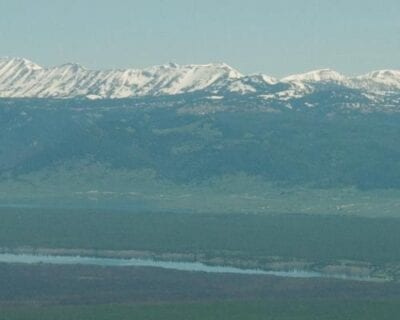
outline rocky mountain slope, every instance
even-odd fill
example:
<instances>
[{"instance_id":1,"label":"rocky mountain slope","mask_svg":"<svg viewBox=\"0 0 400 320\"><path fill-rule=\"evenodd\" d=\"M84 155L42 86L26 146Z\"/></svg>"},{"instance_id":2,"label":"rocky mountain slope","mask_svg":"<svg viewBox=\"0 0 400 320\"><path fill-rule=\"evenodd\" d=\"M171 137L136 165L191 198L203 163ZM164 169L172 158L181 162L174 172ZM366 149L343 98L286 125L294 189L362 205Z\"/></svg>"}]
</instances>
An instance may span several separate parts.
<instances>
[{"instance_id":1,"label":"rocky mountain slope","mask_svg":"<svg viewBox=\"0 0 400 320\"><path fill-rule=\"evenodd\" d=\"M354 77L347 77L335 71L328 69L317 70L302 74L292 75L281 79L277 79L263 74L245 75L224 63L199 65L181 65L171 64L156 66L140 70L135 69L113 70L89 70L77 64L67 64L49 68L40 66L26 59L18 58L0 58L0 97L7 98L68 98L85 97L90 99L111 98L127 98L131 97L180 95L191 93L201 93L215 99L222 99L230 95L255 97L262 100L269 100L273 99L283 101L307 97L315 92L336 90L340 88L345 91L351 90L356 92L371 101L380 101L387 96L397 96L400 92L400 70L385 70L375 71L365 75Z\"/></svg>"}]
</instances>

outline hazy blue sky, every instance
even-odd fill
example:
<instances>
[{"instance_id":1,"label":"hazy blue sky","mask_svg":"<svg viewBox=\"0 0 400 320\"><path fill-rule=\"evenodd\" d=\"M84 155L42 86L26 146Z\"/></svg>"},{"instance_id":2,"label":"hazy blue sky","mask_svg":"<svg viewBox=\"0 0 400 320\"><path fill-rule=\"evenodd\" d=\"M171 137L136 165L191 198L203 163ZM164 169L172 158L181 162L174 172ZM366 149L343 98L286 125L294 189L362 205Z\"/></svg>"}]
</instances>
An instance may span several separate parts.
<instances>
[{"instance_id":1,"label":"hazy blue sky","mask_svg":"<svg viewBox=\"0 0 400 320\"><path fill-rule=\"evenodd\" d=\"M400 0L249 0L245 1L225 0L112 0L0 0L0 56L23 56L43 65L53 65L65 62L78 62L90 68L141 67L173 61L180 64L191 63L225 62L246 73L261 72L276 76L325 67L330 67L347 74L361 73L375 69L390 68L400 69Z\"/></svg>"}]
</instances>

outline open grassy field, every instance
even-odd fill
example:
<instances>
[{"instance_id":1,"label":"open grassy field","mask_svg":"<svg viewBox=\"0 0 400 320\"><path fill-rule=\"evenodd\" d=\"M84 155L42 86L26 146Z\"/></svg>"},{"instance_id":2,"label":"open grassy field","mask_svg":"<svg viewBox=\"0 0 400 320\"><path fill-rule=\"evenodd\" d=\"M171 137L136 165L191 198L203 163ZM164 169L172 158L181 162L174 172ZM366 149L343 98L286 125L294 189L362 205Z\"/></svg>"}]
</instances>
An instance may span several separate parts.
<instances>
[{"instance_id":1,"label":"open grassy field","mask_svg":"<svg viewBox=\"0 0 400 320\"><path fill-rule=\"evenodd\" d=\"M249 215L237 214L228 215L169 213L148 213L124 211L87 210L70 209L66 210L46 209L12 209L2 208L0 214L1 219L0 230L0 248L18 248L22 247L41 248L101 249L116 250L140 250L158 253L176 253L207 254L221 257L231 254L244 258L277 256L289 259L306 259L312 261L325 263L342 259L368 262L376 264L396 263L400 261L400 252L398 248L400 241L400 219L390 218L368 218L337 216L299 215Z\"/></svg>"},{"instance_id":2,"label":"open grassy field","mask_svg":"<svg viewBox=\"0 0 400 320\"><path fill-rule=\"evenodd\" d=\"M245 301L259 299L266 300L329 299L346 300L400 300L400 284L392 282L380 283L371 282L313 278L315 279L288 278L259 275L218 274L169 270L146 267L108 267L72 265L68 266L8 264L0 264L0 305L12 305L16 304L33 305L72 305L121 303L119 304L168 302L169 303L201 301L211 302L225 300Z\"/></svg>"},{"instance_id":3,"label":"open grassy field","mask_svg":"<svg viewBox=\"0 0 400 320\"><path fill-rule=\"evenodd\" d=\"M400 286L396 283L378 283L324 279L293 279L258 275L212 274L166 270L155 268L124 268L80 266L23 265L0 264L0 320L106 320L142 319L146 320L213 319L273 319L357 320L396 319L400 311Z\"/></svg>"},{"instance_id":4,"label":"open grassy field","mask_svg":"<svg viewBox=\"0 0 400 320\"><path fill-rule=\"evenodd\" d=\"M218 320L222 319L243 320L362 320L391 320L396 319L400 313L400 301L338 301L320 300L308 301L297 300L293 301L220 302L210 303L166 304L131 305L115 305L36 307L12 307L0 308L0 320L7 320L89 320L129 320L133 319L150 320Z\"/></svg>"}]
</instances>

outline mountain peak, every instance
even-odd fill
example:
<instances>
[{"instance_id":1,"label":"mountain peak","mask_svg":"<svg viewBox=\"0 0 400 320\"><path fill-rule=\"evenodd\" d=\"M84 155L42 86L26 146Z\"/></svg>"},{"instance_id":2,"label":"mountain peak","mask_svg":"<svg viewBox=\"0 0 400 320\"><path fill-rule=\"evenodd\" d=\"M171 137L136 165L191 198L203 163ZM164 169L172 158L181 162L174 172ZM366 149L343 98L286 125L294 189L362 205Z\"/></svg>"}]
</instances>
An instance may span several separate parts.
<instances>
[{"instance_id":1,"label":"mountain peak","mask_svg":"<svg viewBox=\"0 0 400 320\"><path fill-rule=\"evenodd\" d=\"M358 77L359 78L381 79L396 78L400 80L400 70L395 70L386 69L382 70L376 70L369 73L365 75Z\"/></svg>"},{"instance_id":2,"label":"mountain peak","mask_svg":"<svg viewBox=\"0 0 400 320\"><path fill-rule=\"evenodd\" d=\"M63 64L58 67L62 68L66 68L81 69L87 69L81 65L77 63L72 62L68 62L68 63Z\"/></svg>"},{"instance_id":3,"label":"mountain peak","mask_svg":"<svg viewBox=\"0 0 400 320\"><path fill-rule=\"evenodd\" d=\"M325 69L321 69L315 70L308 72L305 73L292 75L284 78L280 81L287 82L301 81L310 82L331 82L331 81L335 82L339 82L343 81L347 78L346 77L334 70L327 68Z\"/></svg>"},{"instance_id":4,"label":"mountain peak","mask_svg":"<svg viewBox=\"0 0 400 320\"><path fill-rule=\"evenodd\" d=\"M179 65L178 64L173 62L169 62L167 65L168 67L173 68L179 68Z\"/></svg>"},{"instance_id":5,"label":"mountain peak","mask_svg":"<svg viewBox=\"0 0 400 320\"><path fill-rule=\"evenodd\" d=\"M55 67L43 68L26 59L18 58L2 58L0 62L0 97L35 97L39 98L50 97L64 98L84 96L107 98L120 98L150 95L148 96L181 94L203 90L207 90L211 86L242 77L240 72L224 63L197 65L180 65L173 63L150 67L142 70L138 69L115 69L98 71L94 70L89 70L76 63L68 63Z\"/></svg>"},{"instance_id":6,"label":"mountain peak","mask_svg":"<svg viewBox=\"0 0 400 320\"><path fill-rule=\"evenodd\" d=\"M215 65L219 66L222 69L226 70L231 78L238 78L243 77L243 74L236 69L232 67L226 63L220 63Z\"/></svg>"},{"instance_id":7,"label":"mountain peak","mask_svg":"<svg viewBox=\"0 0 400 320\"><path fill-rule=\"evenodd\" d=\"M364 90L366 92L387 92L400 91L400 70L378 70L363 76L355 77L346 77L331 69L321 69L299 74L292 75L279 80L263 74L244 75L234 68L223 62L204 64L194 64L180 65L172 63L141 69L90 70L76 63L68 63L60 66L43 68L29 60L22 58L0 58L0 97L70 98L79 97L114 98L125 98L129 97L171 95L201 92L214 95L227 96L231 94L267 96L276 99L290 99L294 97L301 97L324 88L326 84L337 83L348 88Z\"/></svg>"},{"instance_id":8,"label":"mountain peak","mask_svg":"<svg viewBox=\"0 0 400 320\"><path fill-rule=\"evenodd\" d=\"M400 90L400 70L391 70L385 69L387 70L377 70L354 78L353 81L356 85L370 91L385 91Z\"/></svg>"},{"instance_id":9,"label":"mountain peak","mask_svg":"<svg viewBox=\"0 0 400 320\"><path fill-rule=\"evenodd\" d=\"M15 69L16 68L23 68L31 70L37 70L42 69L42 67L35 63L27 59L18 57L11 58L9 57L2 57L4 58L0 58L0 68L2 69L6 67Z\"/></svg>"},{"instance_id":10,"label":"mountain peak","mask_svg":"<svg viewBox=\"0 0 400 320\"><path fill-rule=\"evenodd\" d=\"M251 78L256 81L260 83L265 83L270 85L275 84L279 82L279 80L273 77L269 76L265 74L259 73L255 74L253 74L249 76Z\"/></svg>"}]
</instances>

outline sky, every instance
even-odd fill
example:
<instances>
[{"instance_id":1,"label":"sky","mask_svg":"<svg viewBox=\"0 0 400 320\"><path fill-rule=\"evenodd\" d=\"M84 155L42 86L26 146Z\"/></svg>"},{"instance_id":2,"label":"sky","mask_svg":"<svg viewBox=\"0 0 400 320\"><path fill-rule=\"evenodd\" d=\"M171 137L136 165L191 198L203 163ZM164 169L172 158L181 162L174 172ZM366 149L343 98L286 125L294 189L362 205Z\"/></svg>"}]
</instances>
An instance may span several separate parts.
<instances>
[{"instance_id":1,"label":"sky","mask_svg":"<svg viewBox=\"0 0 400 320\"><path fill-rule=\"evenodd\" d=\"M73 61L94 69L125 68L139 68L171 62L178 64L224 62L247 74L262 73L278 77L323 68L331 68L348 75L360 74L379 69L400 69L400 0L392 0L199 0L0 0L0 56L23 57L45 66L51 66Z\"/></svg>"}]
</instances>

